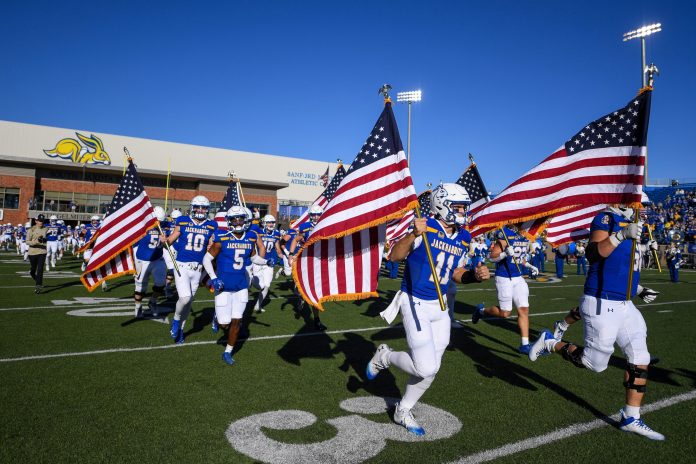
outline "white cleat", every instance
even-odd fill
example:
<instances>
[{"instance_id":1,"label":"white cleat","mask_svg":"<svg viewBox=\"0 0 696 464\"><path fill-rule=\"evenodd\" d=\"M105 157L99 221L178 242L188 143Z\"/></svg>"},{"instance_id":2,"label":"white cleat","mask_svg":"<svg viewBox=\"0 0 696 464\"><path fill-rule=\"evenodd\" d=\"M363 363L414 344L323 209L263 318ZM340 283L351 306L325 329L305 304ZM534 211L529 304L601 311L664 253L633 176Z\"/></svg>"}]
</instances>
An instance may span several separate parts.
<instances>
[{"instance_id":1,"label":"white cleat","mask_svg":"<svg viewBox=\"0 0 696 464\"><path fill-rule=\"evenodd\" d=\"M402 409L399 402L395 406L394 418L394 422L405 427L409 432L419 436L425 435L424 429L418 424L410 410Z\"/></svg>"},{"instance_id":2,"label":"white cleat","mask_svg":"<svg viewBox=\"0 0 696 464\"><path fill-rule=\"evenodd\" d=\"M557 341L561 341L564 334L567 329L567 325L565 330L561 326L561 322L563 321L556 321L554 324L553 338L557 340Z\"/></svg>"},{"instance_id":3,"label":"white cleat","mask_svg":"<svg viewBox=\"0 0 696 464\"><path fill-rule=\"evenodd\" d=\"M553 335L547 330L544 330L538 339L534 343L531 348L528 354L530 361L536 361L538 357L551 354L551 352L546 348L546 343L549 339L553 339Z\"/></svg>"},{"instance_id":4,"label":"white cleat","mask_svg":"<svg viewBox=\"0 0 696 464\"><path fill-rule=\"evenodd\" d=\"M661 441L665 440L665 436L653 430L639 418L627 417L625 414L623 409L621 409L620 414L621 418L619 427L622 431L635 433L644 436L649 439Z\"/></svg>"},{"instance_id":5,"label":"white cleat","mask_svg":"<svg viewBox=\"0 0 696 464\"><path fill-rule=\"evenodd\" d=\"M377 350L371 359L368 363L366 367L366 376L368 380L373 380L377 376L380 371L389 367L389 364L386 358L393 351L386 344L382 344L378 346Z\"/></svg>"}]
</instances>

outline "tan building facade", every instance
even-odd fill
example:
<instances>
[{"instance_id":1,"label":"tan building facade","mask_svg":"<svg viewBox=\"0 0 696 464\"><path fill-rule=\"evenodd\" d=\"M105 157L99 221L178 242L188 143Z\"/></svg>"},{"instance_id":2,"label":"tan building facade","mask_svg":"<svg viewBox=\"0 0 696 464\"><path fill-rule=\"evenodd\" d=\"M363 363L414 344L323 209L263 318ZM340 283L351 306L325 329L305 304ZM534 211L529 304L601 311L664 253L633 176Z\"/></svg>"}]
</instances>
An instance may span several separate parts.
<instances>
[{"instance_id":1,"label":"tan building facade","mask_svg":"<svg viewBox=\"0 0 696 464\"><path fill-rule=\"evenodd\" d=\"M259 209L261 213L277 214L281 205L307 205L323 191L321 178L329 166L330 173L335 172L336 164L310 160L136 138L78 130L0 121L0 222L22 223L40 213L56 216L67 221L86 222L93 214L102 214L109 203L122 176L125 162L124 147L130 152L153 204L164 206L186 210L193 195L204 195L211 200L213 208L217 208L228 186L228 175L233 172L240 182L247 207ZM167 190L167 170L172 172Z\"/></svg>"}]
</instances>

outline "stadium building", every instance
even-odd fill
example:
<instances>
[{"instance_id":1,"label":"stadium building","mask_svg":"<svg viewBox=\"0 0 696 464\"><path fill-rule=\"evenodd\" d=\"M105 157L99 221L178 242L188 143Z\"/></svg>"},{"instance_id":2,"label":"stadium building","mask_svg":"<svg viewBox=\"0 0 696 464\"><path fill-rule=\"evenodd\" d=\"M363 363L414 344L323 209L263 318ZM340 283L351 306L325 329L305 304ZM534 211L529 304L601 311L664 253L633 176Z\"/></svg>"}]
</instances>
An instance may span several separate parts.
<instances>
[{"instance_id":1,"label":"stadium building","mask_svg":"<svg viewBox=\"0 0 696 464\"><path fill-rule=\"evenodd\" d=\"M0 222L23 223L39 214L52 215L71 223L86 222L93 214L104 214L122 177L125 163L124 146L130 151L153 205L165 206L165 196L168 210L176 208L186 211L192 198L197 195L204 195L212 201L211 211L216 211L228 186L228 176L232 171L240 181L245 202L250 209L258 208L262 216L268 213L283 217L296 216L323 192L324 173L335 172L337 164L303 159L176 143L85 131L4 121L0 121ZM172 171L167 191L167 171Z\"/></svg>"}]
</instances>

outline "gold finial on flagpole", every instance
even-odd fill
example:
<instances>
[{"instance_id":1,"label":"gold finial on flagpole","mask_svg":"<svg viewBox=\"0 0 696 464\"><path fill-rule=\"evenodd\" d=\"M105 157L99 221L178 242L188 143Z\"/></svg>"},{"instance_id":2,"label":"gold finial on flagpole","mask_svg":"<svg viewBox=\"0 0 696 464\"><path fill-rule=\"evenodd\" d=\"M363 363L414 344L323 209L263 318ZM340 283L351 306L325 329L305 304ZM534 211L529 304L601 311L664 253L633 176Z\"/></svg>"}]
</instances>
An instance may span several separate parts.
<instances>
[{"instance_id":1,"label":"gold finial on flagpole","mask_svg":"<svg viewBox=\"0 0 696 464\"><path fill-rule=\"evenodd\" d=\"M386 103L391 101L391 99L389 95L389 92L392 88L393 87L389 84L386 83L382 85L378 91L378 95L379 94L383 95L385 104Z\"/></svg>"}]
</instances>

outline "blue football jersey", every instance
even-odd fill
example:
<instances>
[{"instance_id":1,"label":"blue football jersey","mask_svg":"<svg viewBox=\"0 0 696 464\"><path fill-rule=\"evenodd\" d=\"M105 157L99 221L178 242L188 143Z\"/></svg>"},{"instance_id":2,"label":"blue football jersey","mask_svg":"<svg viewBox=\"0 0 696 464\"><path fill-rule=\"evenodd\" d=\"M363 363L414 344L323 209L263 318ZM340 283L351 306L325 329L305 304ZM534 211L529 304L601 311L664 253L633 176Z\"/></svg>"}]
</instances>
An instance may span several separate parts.
<instances>
[{"instance_id":1,"label":"blue football jersey","mask_svg":"<svg viewBox=\"0 0 696 464\"><path fill-rule=\"evenodd\" d=\"M265 258L268 259L278 260L278 254L275 245L281 238L280 232L278 230L274 230L271 232L262 234L261 237L265 250Z\"/></svg>"},{"instance_id":2,"label":"blue football jersey","mask_svg":"<svg viewBox=\"0 0 696 464\"><path fill-rule=\"evenodd\" d=\"M290 246L298 232L294 229L289 229L286 233L286 235L290 237L289 238L283 245L283 247L286 251L290 252Z\"/></svg>"},{"instance_id":3,"label":"blue football jersey","mask_svg":"<svg viewBox=\"0 0 696 464\"><path fill-rule=\"evenodd\" d=\"M224 287L223 291L238 291L248 288L249 284L248 275L245 268L250 259L256 243L256 234L248 231L239 238L230 231L216 231L213 242L221 244L220 251L216 258L216 269L217 277L223 281Z\"/></svg>"},{"instance_id":4,"label":"blue football jersey","mask_svg":"<svg viewBox=\"0 0 696 464\"><path fill-rule=\"evenodd\" d=\"M213 220L205 220L200 223L196 223L188 216L181 216L176 219L175 225L179 227L180 233L174 245L177 252L177 261L184 262L202 263L204 255L207 251L209 241L217 229L217 223Z\"/></svg>"},{"instance_id":5,"label":"blue football jersey","mask_svg":"<svg viewBox=\"0 0 696 464\"><path fill-rule=\"evenodd\" d=\"M625 302L626 298L629 270L629 260L632 248L632 240L624 240L607 258L591 263L589 269L584 287L584 294L598 298ZM600 213L594 218L590 228L590 233L599 230L606 231L610 234L617 232L630 223L622 216L606 211ZM640 275L640 252L637 246L634 258L634 269L630 295L635 296Z\"/></svg>"},{"instance_id":6,"label":"blue football jersey","mask_svg":"<svg viewBox=\"0 0 696 464\"><path fill-rule=\"evenodd\" d=\"M47 227L47 241L51 242L56 241L62 238L65 230L64 226L58 224L52 225L49 224Z\"/></svg>"},{"instance_id":7,"label":"blue football jersey","mask_svg":"<svg viewBox=\"0 0 696 464\"><path fill-rule=\"evenodd\" d=\"M507 227L503 228L511 247L512 246L517 263L521 264L528 249L528 240ZM496 264L496 276L500 276L508 278L521 276L520 270L517 267L511 256L507 256ZM501 231L497 231L496 238L505 242L505 237Z\"/></svg>"},{"instance_id":8,"label":"blue football jersey","mask_svg":"<svg viewBox=\"0 0 696 464\"><path fill-rule=\"evenodd\" d=\"M99 226L93 226L90 222L90 224L86 226L85 231L86 229L85 240L85 241L89 241L95 234L99 228Z\"/></svg>"},{"instance_id":9,"label":"blue football jersey","mask_svg":"<svg viewBox=\"0 0 696 464\"><path fill-rule=\"evenodd\" d=\"M449 281L455 269L464 265L471 238L470 233L462 228L451 236L447 235L442 225L435 218L428 218L426 236L429 243L437 274L439 276L441 292L445 295ZM436 300L438 296L432 276L424 244L417 240L418 245L411 251L406 260L406 265L402 282L401 290L415 297L426 300Z\"/></svg>"},{"instance_id":10,"label":"blue football jersey","mask_svg":"<svg viewBox=\"0 0 696 464\"><path fill-rule=\"evenodd\" d=\"M308 221L304 222L299 225L299 231L298 233L302 235L302 240L303 242L307 240L312 231L315 225Z\"/></svg>"},{"instance_id":11,"label":"blue football jersey","mask_svg":"<svg viewBox=\"0 0 696 464\"><path fill-rule=\"evenodd\" d=\"M160 240L160 232L156 227L149 230L137 243L136 258L143 261L155 261L163 257L163 249Z\"/></svg>"}]
</instances>

